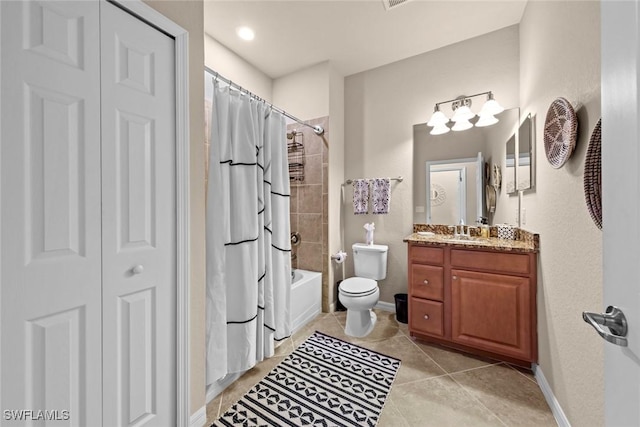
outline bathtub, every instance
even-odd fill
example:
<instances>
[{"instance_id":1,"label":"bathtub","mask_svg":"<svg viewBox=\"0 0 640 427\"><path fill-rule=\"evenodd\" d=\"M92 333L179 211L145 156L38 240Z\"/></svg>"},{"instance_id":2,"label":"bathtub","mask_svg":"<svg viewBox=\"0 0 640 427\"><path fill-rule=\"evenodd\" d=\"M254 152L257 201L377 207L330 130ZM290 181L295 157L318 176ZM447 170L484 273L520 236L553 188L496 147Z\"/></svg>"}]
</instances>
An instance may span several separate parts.
<instances>
[{"instance_id":1,"label":"bathtub","mask_svg":"<svg viewBox=\"0 0 640 427\"><path fill-rule=\"evenodd\" d=\"M292 334L298 331L314 318L322 311L321 302L322 274L317 272L295 269L291 286L290 306L291 308Z\"/></svg>"}]
</instances>

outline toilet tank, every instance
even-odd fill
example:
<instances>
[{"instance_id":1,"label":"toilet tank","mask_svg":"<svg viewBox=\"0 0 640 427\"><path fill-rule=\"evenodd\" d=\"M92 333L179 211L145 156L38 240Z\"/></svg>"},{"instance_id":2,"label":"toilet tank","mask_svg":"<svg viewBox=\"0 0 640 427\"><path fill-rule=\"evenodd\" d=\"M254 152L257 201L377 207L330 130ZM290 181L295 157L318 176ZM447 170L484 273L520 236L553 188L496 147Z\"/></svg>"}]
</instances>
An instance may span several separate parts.
<instances>
[{"instance_id":1,"label":"toilet tank","mask_svg":"<svg viewBox=\"0 0 640 427\"><path fill-rule=\"evenodd\" d=\"M387 270L387 262L388 246L384 245L368 245L361 243L356 243L352 245L352 249L354 262L354 270L356 276L376 280L381 280L386 278Z\"/></svg>"}]
</instances>

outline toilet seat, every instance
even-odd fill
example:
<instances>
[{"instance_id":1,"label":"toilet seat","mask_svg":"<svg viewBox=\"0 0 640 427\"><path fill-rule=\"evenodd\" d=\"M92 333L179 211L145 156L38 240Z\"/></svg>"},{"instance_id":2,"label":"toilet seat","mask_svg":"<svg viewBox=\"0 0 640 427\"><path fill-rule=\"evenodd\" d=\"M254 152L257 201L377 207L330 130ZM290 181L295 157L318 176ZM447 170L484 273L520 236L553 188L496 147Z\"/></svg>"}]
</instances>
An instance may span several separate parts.
<instances>
[{"instance_id":1,"label":"toilet seat","mask_svg":"<svg viewBox=\"0 0 640 427\"><path fill-rule=\"evenodd\" d=\"M339 292L346 296L353 296L353 297L370 295L374 293L378 290L377 282L375 280L366 278L358 277L354 277L343 280L339 286Z\"/></svg>"}]
</instances>

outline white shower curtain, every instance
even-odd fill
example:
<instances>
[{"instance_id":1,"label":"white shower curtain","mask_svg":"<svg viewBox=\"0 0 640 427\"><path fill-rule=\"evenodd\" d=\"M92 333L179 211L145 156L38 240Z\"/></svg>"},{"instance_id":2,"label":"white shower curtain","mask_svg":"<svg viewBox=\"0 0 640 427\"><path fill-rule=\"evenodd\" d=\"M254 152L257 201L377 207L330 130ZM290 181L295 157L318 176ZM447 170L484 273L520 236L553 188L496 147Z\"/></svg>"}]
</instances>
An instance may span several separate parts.
<instances>
[{"instance_id":1,"label":"white shower curtain","mask_svg":"<svg viewBox=\"0 0 640 427\"><path fill-rule=\"evenodd\" d=\"M209 169L206 214L207 284L207 384L211 384L228 374L247 370L263 359L273 355L275 342L290 336L290 227L289 204L290 192L286 145L286 129L284 117L268 105L215 80L214 85L210 130Z\"/></svg>"}]
</instances>

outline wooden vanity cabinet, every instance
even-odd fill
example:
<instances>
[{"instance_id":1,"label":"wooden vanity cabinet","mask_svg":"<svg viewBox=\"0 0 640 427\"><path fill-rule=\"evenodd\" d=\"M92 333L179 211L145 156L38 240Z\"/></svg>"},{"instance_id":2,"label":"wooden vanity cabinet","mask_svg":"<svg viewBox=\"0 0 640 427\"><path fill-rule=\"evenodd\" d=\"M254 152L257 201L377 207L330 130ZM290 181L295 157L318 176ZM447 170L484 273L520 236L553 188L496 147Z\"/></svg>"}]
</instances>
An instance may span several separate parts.
<instances>
[{"instance_id":1,"label":"wooden vanity cabinet","mask_svg":"<svg viewBox=\"0 0 640 427\"><path fill-rule=\"evenodd\" d=\"M433 341L474 353L528 366L537 359L536 284L537 254L504 252L489 249L465 248L454 246L431 247L413 243L409 243L409 329L412 336L428 341Z\"/></svg>"}]
</instances>

